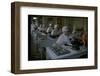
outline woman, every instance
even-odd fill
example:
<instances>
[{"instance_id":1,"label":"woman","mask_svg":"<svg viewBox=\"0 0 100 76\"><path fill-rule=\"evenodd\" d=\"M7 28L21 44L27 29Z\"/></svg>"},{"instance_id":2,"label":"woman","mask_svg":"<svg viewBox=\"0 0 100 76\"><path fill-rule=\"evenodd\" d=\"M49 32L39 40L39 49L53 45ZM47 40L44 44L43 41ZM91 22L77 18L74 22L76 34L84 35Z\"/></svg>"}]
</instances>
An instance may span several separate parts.
<instances>
[{"instance_id":1,"label":"woman","mask_svg":"<svg viewBox=\"0 0 100 76\"><path fill-rule=\"evenodd\" d=\"M67 26L63 26L62 30L62 34L61 34L56 42L58 44L62 46L63 45L72 45L70 41L70 32Z\"/></svg>"}]
</instances>

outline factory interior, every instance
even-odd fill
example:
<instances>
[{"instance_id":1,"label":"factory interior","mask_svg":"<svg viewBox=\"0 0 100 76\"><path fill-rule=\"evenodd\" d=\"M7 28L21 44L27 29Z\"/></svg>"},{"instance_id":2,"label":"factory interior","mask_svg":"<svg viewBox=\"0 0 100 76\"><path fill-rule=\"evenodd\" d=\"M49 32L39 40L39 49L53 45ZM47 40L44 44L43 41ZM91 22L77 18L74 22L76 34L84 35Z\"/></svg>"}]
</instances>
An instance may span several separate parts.
<instances>
[{"instance_id":1,"label":"factory interior","mask_svg":"<svg viewBox=\"0 0 100 76\"><path fill-rule=\"evenodd\" d=\"M71 16L73 17L67 16L54 16L38 15L28 15L28 59L29 61L36 60L53 60L57 59L55 60L62 59L75 59L84 58L88 58L88 18L86 17L75 17ZM68 36L66 36L66 38L60 37L64 35L64 34L62 33L67 32ZM64 46L63 44L59 45L60 41L62 43L64 43ZM67 43L67 39L68 41L69 39L70 44ZM65 40L66 42L64 42L64 38ZM62 30L65 29L64 31Z\"/></svg>"}]
</instances>

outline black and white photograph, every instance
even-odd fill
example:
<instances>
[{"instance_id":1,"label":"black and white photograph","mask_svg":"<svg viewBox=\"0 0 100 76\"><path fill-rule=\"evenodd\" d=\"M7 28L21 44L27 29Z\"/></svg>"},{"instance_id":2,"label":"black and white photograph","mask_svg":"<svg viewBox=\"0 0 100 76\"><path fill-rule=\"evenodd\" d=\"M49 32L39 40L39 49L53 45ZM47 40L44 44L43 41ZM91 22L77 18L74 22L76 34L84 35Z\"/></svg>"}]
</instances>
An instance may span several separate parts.
<instances>
[{"instance_id":1,"label":"black and white photograph","mask_svg":"<svg viewBox=\"0 0 100 76\"><path fill-rule=\"evenodd\" d=\"M98 43L97 36L98 29L97 24L97 7L91 6L68 5L41 3L21 2L13 2L11 5L11 53L11 72L16 74L35 73L52 72L67 71L82 70L93 69L97 69L97 58L98 54L97 49L97 41Z\"/></svg>"},{"instance_id":2,"label":"black and white photograph","mask_svg":"<svg viewBox=\"0 0 100 76\"><path fill-rule=\"evenodd\" d=\"M57 16L41 15L28 15L28 59L29 61L36 60L48 60L69 59L79 59L88 58L88 17L81 17L61 16Z\"/></svg>"}]
</instances>

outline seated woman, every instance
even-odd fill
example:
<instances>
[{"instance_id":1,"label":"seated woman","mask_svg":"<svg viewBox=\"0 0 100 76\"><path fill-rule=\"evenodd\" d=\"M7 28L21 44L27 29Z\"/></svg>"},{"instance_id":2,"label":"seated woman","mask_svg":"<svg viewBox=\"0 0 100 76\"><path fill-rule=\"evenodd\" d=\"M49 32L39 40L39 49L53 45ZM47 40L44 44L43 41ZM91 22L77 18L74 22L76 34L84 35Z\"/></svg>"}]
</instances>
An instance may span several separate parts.
<instances>
[{"instance_id":1,"label":"seated woman","mask_svg":"<svg viewBox=\"0 0 100 76\"><path fill-rule=\"evenodd\" d=\"M53 30L51 32L50 37L55 38L59 37L59 36L61 32L59 27L57 26L59 25L55 25Z\"/></svg>"},{"instance_id":2,"label":"seated woman","mask_svg":"<svg viewBox=\"0 0 100 76\"><path fill-rule=\"evenodd\" d=\"M80 48L80 46L86 46L87 48L87 43L88 37L87 39L87 35L86 31L85 33L83 29L77 29L75 33L74 32L73 40L71 42L73 45L73 49L79 50Z\"/></svg>"},{"instance_id":3,"label":"seated woman","mask_svg":"<svg viewBox=\"0 0 100 76\"><path fill-rule=\"evenodd\" d=\"M41 33L45 33L46 35L46 26L43 24L41 24L38 28L38 29Z\"/></svg>"},{"instance_id":4,"label":"seated woman","mask_svg":"<svg viewBox=\"0 0 100 76\"><path fill-rule=\"evenodd\" d=\"M62 46L63 45L70 45L68 46L72 45L70 39L70 32L67 26L63 26L62 30L62 34L61 34L56 42L57 44Z\"/></svg>"},{"instance_id":5,"label":"seated woman","mask_svg":"<svg viewBox=\"0 0 100 76\"><path fill-rule=\"evenodd\" d=\"M49 28L48 26L46 33L47 31L47 34L50 34L51 33L53 29L52 24L49 24Z\"/></svg>"}]
</instances>

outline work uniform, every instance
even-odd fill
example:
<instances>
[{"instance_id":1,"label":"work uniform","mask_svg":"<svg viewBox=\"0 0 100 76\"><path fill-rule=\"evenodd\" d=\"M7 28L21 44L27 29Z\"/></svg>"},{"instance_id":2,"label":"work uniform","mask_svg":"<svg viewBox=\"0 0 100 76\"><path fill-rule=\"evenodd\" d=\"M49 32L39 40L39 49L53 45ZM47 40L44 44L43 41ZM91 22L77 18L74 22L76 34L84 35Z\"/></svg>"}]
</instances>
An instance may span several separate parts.
<instances>
[{"instance_id":1,"label":"work uniform","mask_svg":"<svg viewBox=\"0 0 100 76\"><path fill-rule=\"evenodd\" d=\"M56 42L57 44L62 45L67 45L65 44L69 45L72 45L70 41L70 37L64 34L61 34Z\"/></svg>"}]
</instances>

